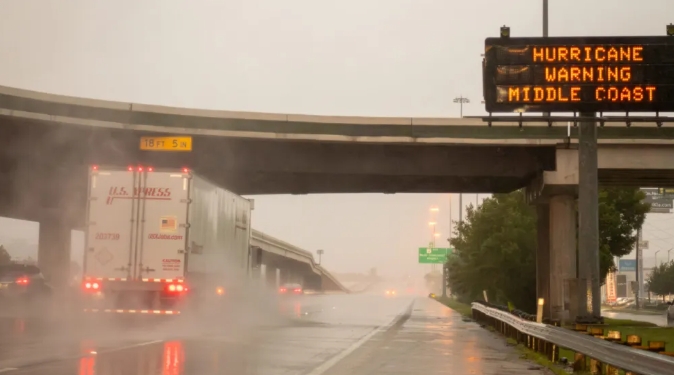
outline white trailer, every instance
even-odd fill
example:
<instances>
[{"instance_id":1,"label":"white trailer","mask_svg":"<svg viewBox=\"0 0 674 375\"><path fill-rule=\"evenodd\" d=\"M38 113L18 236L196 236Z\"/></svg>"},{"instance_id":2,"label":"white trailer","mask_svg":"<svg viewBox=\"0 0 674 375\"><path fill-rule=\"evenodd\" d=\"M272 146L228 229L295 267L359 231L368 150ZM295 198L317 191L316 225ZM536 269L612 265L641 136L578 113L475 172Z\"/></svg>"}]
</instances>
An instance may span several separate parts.
<instances>
[{"instance_id":1,"label":"white trailer","mask_svg":"<svg viewBox=\"0 0 674 375\"><path fill-rule=\"evenodd\" d=\"M85 311L100 312L174 314L185 308L211 298L221 298L230 286L244 283L251 267L250 245L252 201L239 196L212 183L186 169L166 170L139 167L107 168L94 166L90 168L85 251L83 273L83 298Z\"/></svg>"}]
</instances>

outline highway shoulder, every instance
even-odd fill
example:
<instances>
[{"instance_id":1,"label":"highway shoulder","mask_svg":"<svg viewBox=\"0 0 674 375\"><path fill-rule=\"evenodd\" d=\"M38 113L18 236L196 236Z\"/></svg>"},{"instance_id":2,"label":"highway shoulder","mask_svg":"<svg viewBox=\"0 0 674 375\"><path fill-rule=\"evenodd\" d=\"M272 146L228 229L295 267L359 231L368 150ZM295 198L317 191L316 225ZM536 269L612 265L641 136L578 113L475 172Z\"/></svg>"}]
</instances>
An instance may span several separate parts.
<instances>
[{"instance_id":1,"label":"highway shoulder","mask_svg":"<svg viewBox=\"0 0 674 375\"><path fill-rule=\"evenodd\" d=\"M352 353L322 374L331 375L396 374L400 375L433 374L450 374L454 375L471 374L497 375L520 374L542 375L551 373L546 369L521 359L517 349L507 345L503 339L471 322L463 322L460 314L434 300L426 298L420 298L415 301L410 317L402 325L394 325L389 329L378 333Z\"/></svg>"}]
</instances>

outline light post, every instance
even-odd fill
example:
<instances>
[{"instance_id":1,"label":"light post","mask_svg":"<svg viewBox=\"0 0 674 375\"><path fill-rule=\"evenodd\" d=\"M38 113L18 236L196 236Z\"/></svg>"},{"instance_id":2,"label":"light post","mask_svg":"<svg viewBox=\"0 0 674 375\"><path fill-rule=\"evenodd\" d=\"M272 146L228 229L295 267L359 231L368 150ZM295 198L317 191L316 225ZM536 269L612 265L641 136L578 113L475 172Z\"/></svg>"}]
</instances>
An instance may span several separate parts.
<instances>
[{"instance_id":1,"label":"light post","mask_svg":"<svg viewBox=\"0 0 674 375\"><path fill-rule=\"evenodd\" d=\"M467 104L471 102L470 101L469 99L462 96L460 96L453 99L453 102L459 104L460 106L460 115L461 119L463 117L462 112L462 110L463 104Z\"/></svg>"},{"instance_id":2,"label":"light post","mask_svg":"<svg viewBox=\"0 0 674 375\"><path fill-rule=\"evenodd\" d=\"M658 265L657 258L657 256L660 251L661 250L657 250L656 252L655 250L655 267L659 266Z\"/></svg>"},{"instance_id":3,"label":"light post","mask_svg":"<svg viewBox=\"0 0 674 375\"><path fill-rule=\"evenodd\" d=\"M320 249L316 251L318 252L317 253L319 258L318 265L322 264L321 263L322 255L324 254L324 250Z\"/></svg>"}]
</instances>

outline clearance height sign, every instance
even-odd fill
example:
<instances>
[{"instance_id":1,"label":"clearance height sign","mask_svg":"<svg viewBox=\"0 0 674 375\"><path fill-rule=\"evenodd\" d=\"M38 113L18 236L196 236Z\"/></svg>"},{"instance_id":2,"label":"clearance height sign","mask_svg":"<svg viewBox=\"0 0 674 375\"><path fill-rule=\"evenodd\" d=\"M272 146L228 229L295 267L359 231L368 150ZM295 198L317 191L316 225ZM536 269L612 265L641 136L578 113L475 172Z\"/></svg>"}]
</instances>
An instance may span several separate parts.
<instances>
[{"instance_id":1,"label":"clearance height sign","mask_svg":"<svg viewBox=\"0 0 674 375\"><path fill-rule=\"evenodd\" d=\"M579 37L521 38L487 38L485 42L485 56L483 65L485 106L488 112L639 112L674 111L674 36L655 37Z\"/></svg>"}]
</instances>

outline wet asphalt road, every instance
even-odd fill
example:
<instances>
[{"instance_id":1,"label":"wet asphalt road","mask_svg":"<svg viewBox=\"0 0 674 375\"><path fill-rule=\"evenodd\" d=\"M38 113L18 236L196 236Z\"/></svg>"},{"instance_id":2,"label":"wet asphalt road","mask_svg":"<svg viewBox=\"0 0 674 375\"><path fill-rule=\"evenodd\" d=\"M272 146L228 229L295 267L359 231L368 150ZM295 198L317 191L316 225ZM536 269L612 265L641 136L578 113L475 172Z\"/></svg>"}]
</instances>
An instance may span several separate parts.
<instances>
[{"instance_id":1,"label":"wet asphalt road","mask_svg":"<svg viewBox=\"0 0 674 375\"><path fill-rule=\"evenodd\" d=\"M389 323L411 303L412 297L389 298L379 295L307 295L296 298L276 301L263 306L269 311L241 311L236 314L196 321L182 316L75 316L55 318L47 322L35 318L11 317L0 318L0 373L25 374L133 375L176 374L301 374L310 370L350 345L376 327Z\"/></svg>"}]
</instances>

